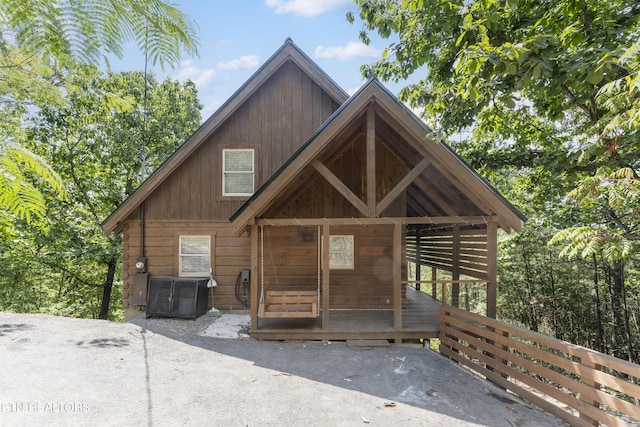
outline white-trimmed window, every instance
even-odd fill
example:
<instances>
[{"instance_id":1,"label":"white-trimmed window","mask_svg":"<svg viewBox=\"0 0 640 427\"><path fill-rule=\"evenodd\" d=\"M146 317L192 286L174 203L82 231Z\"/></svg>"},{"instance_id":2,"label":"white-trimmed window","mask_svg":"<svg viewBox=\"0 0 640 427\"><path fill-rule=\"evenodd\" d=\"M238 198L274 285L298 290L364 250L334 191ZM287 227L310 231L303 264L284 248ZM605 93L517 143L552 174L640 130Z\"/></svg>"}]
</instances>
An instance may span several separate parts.
<instances>
[{"instance_id":1,"label":"white-trimmed window","mask_svg":"<svg viewBox=\"0 0 640 427\"><path fill-rule=\"evenodd\" d=\"M254 191L254 149L224 149L222 155L223 161L222 196L251 196Z\"/></svg>"},{"instance_id":2,"label":"white-trimmed window","mask_svg":"<svg viewBox=\"0 0 640 427\"><path fill-rule=\"evenodd\" d=\"M329 263L330 269L335 269L350 270L354 269L354 235L331 235L329 238Z\"/></svg>"},{"instance_id":3,"label":"white-trimmed window","mask_svg":"<svg viewBox=\"0 0 640 427\"><path fill-rule=\"evenodd\" d=\"M211 236L205 235L187 235L179 237L179 276L186 277L196 277L209 276L211 265Z\"/></svg>"}]
</instances>

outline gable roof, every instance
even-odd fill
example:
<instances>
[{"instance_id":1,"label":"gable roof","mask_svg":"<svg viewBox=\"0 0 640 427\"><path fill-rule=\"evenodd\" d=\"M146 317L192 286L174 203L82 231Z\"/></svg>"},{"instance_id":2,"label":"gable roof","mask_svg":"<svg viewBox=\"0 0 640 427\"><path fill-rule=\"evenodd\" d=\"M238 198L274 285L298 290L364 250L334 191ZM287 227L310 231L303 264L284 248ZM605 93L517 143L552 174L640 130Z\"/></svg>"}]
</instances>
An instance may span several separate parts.
<instances>
[{"instance_id":1,"label":"gable roof","mask_svg":"<svg viewBox=\"0 0 640 427\"><path fill-rule=\"evenodd\" d=\"M201 125L186 142L182 145L120 205L102 223L103 232L107 234L115 230L120 222L125 219L174 171L214 132L278 70L286 61L292 61L298 66L339 104L344 103L348 98L347 93L341 88L301 50L295 45L291 39L287 38L284 43L249 79L246 83L235 92L224 104Z\"/></svg>"},{"instance_id":2,"label":"gable roof","mask_svg":"<svg viewBox=\"0 0 640 427\"><path fill-rule=\"evenodd\" d=\"M414 146L413 148L424 156L438 159L437 166L438 172L457 185L469 197L491 207L500 218L500 226L507 231L511 229L520 231L521 222L527 219L497 191L458 156L450 147L429 137L431 130L376 79L372 78L364 86L329 117L326 121L253 195L229 218L233 224L234 234L240 234L253 219L261 216L268 208L272 200L278 197L295 178L319 156L339 132L360 116L370 103L376 103L376 112L384 114L385 119L393 123L402 133L403 138Z\"/></svg>"}]
</instances>

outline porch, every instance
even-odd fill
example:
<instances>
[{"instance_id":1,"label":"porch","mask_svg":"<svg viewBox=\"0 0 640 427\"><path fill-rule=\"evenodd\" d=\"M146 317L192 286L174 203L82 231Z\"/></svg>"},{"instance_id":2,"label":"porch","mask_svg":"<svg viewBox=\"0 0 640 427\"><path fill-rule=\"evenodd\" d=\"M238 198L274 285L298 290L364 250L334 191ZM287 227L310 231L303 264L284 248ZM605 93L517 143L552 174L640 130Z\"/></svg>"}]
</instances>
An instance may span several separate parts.
<instances>
[{"instance_id":1,"label":"porch","mask_svg":"<svg viewBox=\"0 0 640 427\"><path fill-rule=\"evenodd\" d=\"M251 336L256 339L273 340L332 340L341 341L349 339L381 339L392 340L397 343L407 340L437 338L439 333L438 317L440 302L423 292L416 290L413 286L407 285L405 298L402 307L402 329L394 329L394 310L329 310L329 327L324 331L322 327L322 309L319 317L310 319L282 318L261 318L258 322L258 327L250 330Z\"/></svg>"}]
</instances>

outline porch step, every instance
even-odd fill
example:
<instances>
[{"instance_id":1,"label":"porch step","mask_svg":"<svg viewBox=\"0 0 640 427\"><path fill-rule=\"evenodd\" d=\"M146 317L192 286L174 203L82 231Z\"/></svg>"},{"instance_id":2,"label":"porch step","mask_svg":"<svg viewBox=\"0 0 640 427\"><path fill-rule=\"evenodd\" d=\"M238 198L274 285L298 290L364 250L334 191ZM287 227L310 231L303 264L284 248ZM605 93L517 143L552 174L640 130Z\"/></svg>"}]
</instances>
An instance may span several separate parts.
<instances>
[{"instance_id":1,"label":"porch step","mask_svg":"<svg viewBox=\"0 0 640 427\"><path fill-rule=\"evenodd\" d=\"M347 347L358 348L371 348L390 347L389 340L377 339L368 340L362 339L352 339L346 341Z\"/></svg>"}]
</instances>

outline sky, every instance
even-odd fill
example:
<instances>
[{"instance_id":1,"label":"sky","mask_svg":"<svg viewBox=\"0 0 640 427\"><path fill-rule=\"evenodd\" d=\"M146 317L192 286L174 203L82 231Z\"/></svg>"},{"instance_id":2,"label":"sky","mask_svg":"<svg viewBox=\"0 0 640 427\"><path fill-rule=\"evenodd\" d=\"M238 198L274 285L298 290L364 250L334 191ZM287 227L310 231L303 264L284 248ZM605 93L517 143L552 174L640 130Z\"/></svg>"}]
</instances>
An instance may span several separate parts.
<instances>
[{"instance_id":1,"label":"sky","mask_svg":"<svg viewBox=\"0 0 640 427\"><path fill-rule=\"evenodd\" d=\"M205 120L251 77L255 71L279 49L288 37L349 94L354 93L364 82L360 72L360 66L380 59L383 51L390 41L381 39L373 35L369 46L362 44L358 37L361 26L357 12L357 7L353 0L172 0L174 4L196 24L200 45L198 58L183 56L181 63L174 69L161 70L160 66L149 66L158 78L172 77L181 80L191 79L197 86L200 101L204 106L201 117ZM110 60L111 69L115 71L144 70L144 56L132 45L125 48L123 60ZM384 83L394 94L405 84ZM350 25L345 16L350 10L356 18L356 22Z\"/></svg>"}]
</instances>

